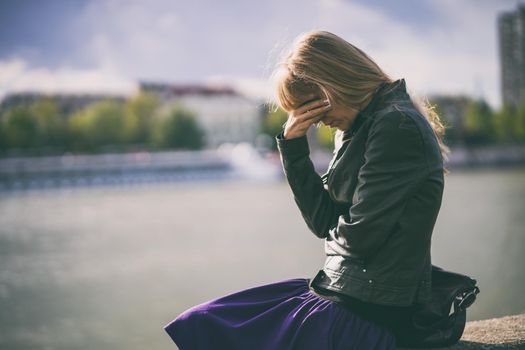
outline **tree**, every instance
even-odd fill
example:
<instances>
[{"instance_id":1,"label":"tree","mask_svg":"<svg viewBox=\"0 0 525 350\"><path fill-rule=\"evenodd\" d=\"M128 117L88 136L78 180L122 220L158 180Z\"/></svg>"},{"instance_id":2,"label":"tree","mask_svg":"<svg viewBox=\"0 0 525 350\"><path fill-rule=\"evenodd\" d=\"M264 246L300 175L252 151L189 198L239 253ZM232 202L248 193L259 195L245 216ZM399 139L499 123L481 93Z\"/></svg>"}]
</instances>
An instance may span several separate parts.
<instances>
[{"instance_id":1,"label":"tree","mask_svg":"<svg viewBox=\"0 0 525 350\"><path fill-rule=\"evenodd\" d=\"M476 101L469 101L466 108L464 119L465 141L472 144L479 144L486 143L493 140L495 138L492 126L493 113L489 105L483 100Z\"/></svg>"},{"instance_id":2,"label":"tree","mask_svg":"<svg viewBox=\"0 0 525 350\"><path fill-rule=\"evenodd\" d=\"M93 151L98 150L103 146L112 146L122 144L125 139L125 125L123 105L119 102L108 100L104 100L90 105L75 113L69 120L69 128L72 138L72 149Z\"/></svg>"},{"instance_id":3,"label":"tree","mask_svg":"<svg viewBox=\"0 0 525 350\"><path fill-rule=\"evenodd\" d=\"M67 132L65 122L60 115L55 101L52 98L44 97L37 100L37 101L30 105L30 109L32 116L36 121L38 129L38 134L36 142L39 147L52 147L64 149L65 145L66 135Z\"/></svg>"},{"instance_id":4,"label":"tree","mask_svg":"<svg viewBox=\"0 0 525 350\"><path fill-rule=\"evenodd\" d=\"M124 137L127 142L132 143L147 144L150 140L151 128L153 124L154 115L159 107L159 101L154 95L146 93L140 93L127 100L124 107L125 124Z\"/></svg>"},{"instance_id":5,"label":"tree","mask_svg":"<svg viewBox=\"0 0 525 350\"><path fill-rule=\"evenodd\" d=\"M4 119L2 115L0 115L0 153L3 152L4 152L7 147L6 135L4 130L5 128L3 124L3 119Z\"/></svg>"},{"instance_id":6,"label":"tree","mask_svg":"<svg viewBox=\"0 0 525 350\"><path fill-rule=\"evenodd\" d=\"M205 133L197 121L195 114L181 106L177 105L165 115L158 115L152 134L154 144L159 147L164 148L187 149L201 149L204 145L204 139Z\"/></svg>"},{"instance_id":7,"label":"tree","mask_svg":"<svg viewBox=\"0 0 525 350\"><path fill-rule=\"evenodd\" d=\"M508 142L512 140L513 134L513 119L516 114L515 109L512 105L504 104L500 110L494 115L493 122L493 126L496 136L497 140L501 142Z\"/></svg>"},{"instance_id":8,"label":"tree","mask_svg":"<svg viewBox=\"0 0 525 350\"><path fill-rule=\"evenodd\" d=\"M280 133L283 129L283 124L287 121L288 117L287 112L280 108L278 108L269 112L263 120L261 128L262 133L266 134L270 136L272 140L272 149L277 149L276 141L275 140L275 136Z\"/></svg>"},{"instance_id":9,"label":"tree","mask_svg":"<svg viewBox=\"0 0 525 350\"><path fill-rule=\"evenodd\" d=\"M525 142L525 98L523 98L517 108L514 120L514 127L513 127L515 139L522 142Z\"/></svg>"},{"instance_id":10,"label":"tree","mask_svg":"<svg viewBox=\"0 0 525 350\"><path fill-rule=\"evenodd\" d=\"M4 127L5 141L7 148L29 149L34 148L37 144L38 130L38 126L37 122L33 116L29 106L16 106L6 112L3 117L4 123Z\"/></svg>"}]
</instances>

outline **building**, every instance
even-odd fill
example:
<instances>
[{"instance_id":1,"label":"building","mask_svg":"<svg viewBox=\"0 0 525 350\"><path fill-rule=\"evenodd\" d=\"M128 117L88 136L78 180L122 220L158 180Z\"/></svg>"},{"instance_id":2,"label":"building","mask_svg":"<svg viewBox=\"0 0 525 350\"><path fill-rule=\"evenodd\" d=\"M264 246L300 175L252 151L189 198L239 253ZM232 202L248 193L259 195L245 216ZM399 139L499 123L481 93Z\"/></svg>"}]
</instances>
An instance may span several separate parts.
<instances>
[{"instance_id":1,"label":"building","mask_svg":"<svg viewBox=\"0 0 525 350\"><path fill-rule=\"evenodd\" d=\"M261 104L240 94L232 88L223 86L189 85L180 85L142 82L140 86L141 92L156 94L165 108L171 108L178 104L195 113L198 121L206 133L206 148L215 148L225 143L234 143L247 142L254 145L260 129L261 118L266 111Z\"/></svg>"},{"instance_id":2,"label":"building","mask_svg":"<svg viewBox=\"0 0 525 350\"><path fill-rule=\"evenodd\" d=\"M515 11L501 13L498 18L499 49L500 55L501 79L501 87L503 103L515 106L519 104L521 100L525 98L525 5L521 3Z\"/></svg>"}]
</instances>

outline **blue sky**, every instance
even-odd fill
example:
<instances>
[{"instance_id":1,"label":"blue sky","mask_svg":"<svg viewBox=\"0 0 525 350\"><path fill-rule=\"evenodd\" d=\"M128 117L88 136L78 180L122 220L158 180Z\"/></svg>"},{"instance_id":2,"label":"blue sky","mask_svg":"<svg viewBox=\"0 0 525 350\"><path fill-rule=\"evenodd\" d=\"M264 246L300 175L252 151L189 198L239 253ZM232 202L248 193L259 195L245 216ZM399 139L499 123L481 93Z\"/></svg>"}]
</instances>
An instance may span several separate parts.
<instances>
[{"instance_id":1,"label":"blue sky","mask_svg":"<svg viewBox=\"0 0 525 350\"><path fill-rule=\"evenodd\" d=\"M182 1L172 0L53 0L47 1L27 0L7 1L0 1L0 96L16 91L129 93L134 90L138 80L155 80L178 83L228 83L253 96L266 96L272 92L267 78L278 55L297 34L314 29L330 30L364 50L395 78L405 78L409 89L416 95L443 94L464 94L485 98L494 106L500 105L500 80L496 21L498 12L516 9L519 0L337 0L299 1L270 0L257 2L236 0L229 1L207 0Z\"/></svg>"}]
</instances>

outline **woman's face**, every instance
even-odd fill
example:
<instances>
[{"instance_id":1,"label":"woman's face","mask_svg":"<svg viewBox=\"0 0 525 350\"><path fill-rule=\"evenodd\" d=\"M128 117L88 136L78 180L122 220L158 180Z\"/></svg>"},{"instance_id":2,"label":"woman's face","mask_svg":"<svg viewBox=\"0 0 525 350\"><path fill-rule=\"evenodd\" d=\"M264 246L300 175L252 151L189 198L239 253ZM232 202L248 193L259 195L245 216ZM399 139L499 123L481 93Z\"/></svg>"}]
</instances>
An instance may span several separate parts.
<instances>
[{"instance_id":1,"label":"woman's face","mask_svg":"<svg viewBox=\"0 0 525 350\"><path fill-rule=\"evenodd\" d=\"M332 128L336 128L342 131L349 130L356 116L358 111L353 109L349 109L335 103L332 103L332 109L326 113L326 115L321 120L322 123Z\"/></svg>"}]
</instances>

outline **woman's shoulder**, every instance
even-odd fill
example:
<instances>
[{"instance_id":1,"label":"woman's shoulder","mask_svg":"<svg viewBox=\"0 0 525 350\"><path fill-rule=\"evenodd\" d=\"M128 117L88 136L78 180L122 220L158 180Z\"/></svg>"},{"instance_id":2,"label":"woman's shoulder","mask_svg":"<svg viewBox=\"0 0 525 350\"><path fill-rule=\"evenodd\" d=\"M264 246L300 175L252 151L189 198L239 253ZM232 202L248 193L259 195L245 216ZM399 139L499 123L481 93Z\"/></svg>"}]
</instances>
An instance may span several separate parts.
<instances>
[{"instance_id":1,"label":"woman's shoulder","mask_svg":"<svg viewBox=\"0 0 525 350\"><path fill-rule=\"evenodd\" d=\"M412 131L421 135L422 136L428 136L427 131L432 131L432 127L427 119L415 106L409 98L396 101L392 101L383 105L375 111L371 117L372 121L370 128L371 130L384 129L390 129L394 131L399 129Z\"/></svg>"},{"instance_id":2,"label":"woman's shoulder","mask_svg":"<svg viewBox=\"0 0 525 350\"><path fill-rule=\"evenodd\" d=\"M441 153L437 137L427 118L411 103L393 103L377 111L374 119L369 131L369 137L387 139L390 141L382 141L381 144L389 144L393 148L398 149L419 149L421 153L425 155L428 163L442 165Z\"/></svg>"},{"instance_id":3,"label":"woman's shoulder","mask_svg":"<svg viewBox=\"0 0 525 350\"><path fill-rule=\"evenodd\" d=\"M380 131L385 132L399 133L399 132L403 133L402 130L414 131L415 132L420 132L418 122L419 117L416 109L397 104L389 104L384 107L379 109L371 116L370 133L372 134Z\"/></svg>"}]
</instances>

